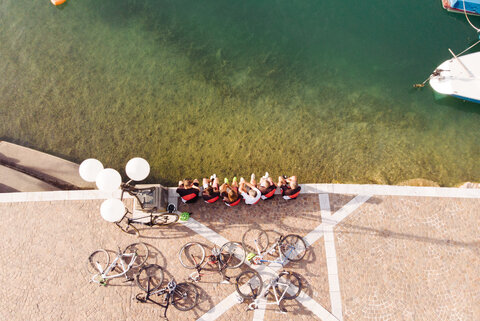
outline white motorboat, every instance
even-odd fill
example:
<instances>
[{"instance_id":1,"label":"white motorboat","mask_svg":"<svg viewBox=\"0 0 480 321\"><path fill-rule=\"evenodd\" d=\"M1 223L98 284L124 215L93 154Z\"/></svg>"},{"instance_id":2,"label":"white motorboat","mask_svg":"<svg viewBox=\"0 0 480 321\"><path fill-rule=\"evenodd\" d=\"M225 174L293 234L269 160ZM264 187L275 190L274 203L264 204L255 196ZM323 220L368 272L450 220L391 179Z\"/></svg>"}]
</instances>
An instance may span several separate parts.
<instances>
[{"instance_id":1,"label":"white motorboat","mask_svg":"<svg viewBox=\"0 0 480 321\"><path fill-rule=\"evenodd\" d=\"M480 52L478 52L457 57L451 51L453 58L444 62L436 68L430 77L429 82L430 86L437 92L443 94L452 96L457 98L474 102L480 103Z\"/></svg>"}]
</instances>

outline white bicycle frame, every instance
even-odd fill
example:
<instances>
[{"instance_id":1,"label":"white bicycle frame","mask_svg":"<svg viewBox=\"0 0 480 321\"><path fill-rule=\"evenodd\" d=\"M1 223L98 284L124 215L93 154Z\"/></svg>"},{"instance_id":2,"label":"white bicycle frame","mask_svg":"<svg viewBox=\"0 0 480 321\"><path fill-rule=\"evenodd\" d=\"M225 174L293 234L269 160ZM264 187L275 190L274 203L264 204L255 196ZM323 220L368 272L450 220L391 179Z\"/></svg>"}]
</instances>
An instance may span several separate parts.
<instances>
[{"instance_id":1,"label":"white bicycle frame","mask_svg":"<svg viewBox=\"0 0 480 321\"><path fill-rule=\"evenodd\" d=\"M263 253L261 253L257 240L255 238L254 242L257 250L257 255L251 260L253 261L255 260L260 263L260 264L265 262L281 264L283 267L288 261L288 257L284 256L280 248L280 242L278 241L273 244L271 248L267 250ZM278 249L279 255L279 259L273 260L265 260L264 257L267 254L271 254L275 251L275 247L279 248Z\"/></svg>"},{"instance_id":2,"label":"white bicycle frame","mask_svg":"<svg viewBox=\"0 0 480 321\"><path fill-rule=\"evenodd\" d=\"M102 268L98 262L95 262L97 270L100 272L94 275L91 280L92 282L97 283L104 283L106 280L119 277L124 275L128 281L128 277L126 275L134 263L137 257L137 253L124 254L119 250L117 256L107 268L103 272ZM118 260L123 271L122 273L111 275L107 275L116 267ZM130 257L131 259L129 264L127 265L123 258L125 257ZM101 276L100 280L97 279L97 276Z\"/></svg>"},{"instance_id":3,"label":"white bicycle frame","mask_svg":"<svg viewBox=\"0 0 480 321\"><path fill-rule=\"evenodd\" d=\"M266 302L263 304L267 305L271 305L275 304L279 306L280 306L280 303L287 292L291 284L287 284L278 282L279 275L275 277L269 280L268 284L262 292L253 302L249 304L248 309L251 310L257 309L260 303L260 300L266 298L269 292L270 288L273 288L273 293L275 297L275 302ZM275 285L280 285L285 287L285 289L281 295L278 294Z\"/></svg>"}]
</instances>

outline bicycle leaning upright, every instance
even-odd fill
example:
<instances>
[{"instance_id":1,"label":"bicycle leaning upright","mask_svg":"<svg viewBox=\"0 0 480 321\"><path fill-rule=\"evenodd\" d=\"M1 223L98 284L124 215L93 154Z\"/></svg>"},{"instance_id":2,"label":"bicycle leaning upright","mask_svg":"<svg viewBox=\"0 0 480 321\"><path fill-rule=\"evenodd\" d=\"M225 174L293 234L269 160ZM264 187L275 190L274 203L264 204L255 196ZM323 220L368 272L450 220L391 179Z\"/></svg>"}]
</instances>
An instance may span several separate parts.
<instances>
[{"instance_id":1,"label":"bicycle leaning upright","mask_svg":"<svg viewBox=\"0 0 480 321\"><path fill-rule=\"evenodd\" d=\"M136 300L141 303L145 303L149 301L164 308L164 318L167 318L166 315L169 305L172 304L177 309L181 311L187 311L193 309L197 304L199 295L196 286L190 283L177 283L173 277L168 283L166 287L159 289L163 281L164 275L163 270L158 264L150 264L141 268L136 278L136 285L146 293L140 293L136 295ZM150 297L154 295L160 296L160 302L155 301Z\"/></svg>"}]
</instances>

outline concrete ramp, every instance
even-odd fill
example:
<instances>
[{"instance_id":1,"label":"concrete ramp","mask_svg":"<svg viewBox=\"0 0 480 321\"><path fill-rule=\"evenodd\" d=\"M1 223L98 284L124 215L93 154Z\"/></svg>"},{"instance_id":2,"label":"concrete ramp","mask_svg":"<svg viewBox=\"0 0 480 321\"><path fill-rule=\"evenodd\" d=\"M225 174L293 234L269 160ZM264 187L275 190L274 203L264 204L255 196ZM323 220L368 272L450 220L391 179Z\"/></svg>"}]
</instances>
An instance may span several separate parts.
<instances>
[{"instance_id":1,"label":"concrete ramp","mask_svg":"<svg viewBox=\"0 0 480 321\"><path fill-rule=\"evenodd\" d=\"M79 165L75 163L41 152L25 147L0 140L0 164L13 170L18 172L18 179L24 183L15 186L24 188L19 191L33 191L26 187L28 181L32 182L31 188L42 188L35 191L41 191L52 190L51 188L66 190L79 189L95 189L95 184L84 181L78 174ZM10 188L16 189L13 182L14 172L3 169L0 173L0 184L6 189ZM31 176L33 180L28 180L24 175ZM38 183L43 181L45 185Z\"/></svg>"},{"instance_id":2,"label":"concrete ramp","mask_svg":"<svg viewBox=\"0 0 480 321\"><path fill-rule=\"evenodd\" d=\"M60 189L36 178L15 170L11 168L0 165L0 193L21 192L51 191L56 191L60 190Z\"/></svg>"}]
</instances>

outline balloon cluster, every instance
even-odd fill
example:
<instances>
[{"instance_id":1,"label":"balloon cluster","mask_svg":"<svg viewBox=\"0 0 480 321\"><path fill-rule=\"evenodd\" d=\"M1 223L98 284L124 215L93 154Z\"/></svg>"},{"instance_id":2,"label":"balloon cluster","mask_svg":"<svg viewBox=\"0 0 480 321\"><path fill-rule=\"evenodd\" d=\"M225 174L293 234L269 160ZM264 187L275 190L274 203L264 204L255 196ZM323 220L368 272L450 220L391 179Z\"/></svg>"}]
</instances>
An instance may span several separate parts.
<instances>
[{"instance_id":1,"label":"balloon cluster","mask_svg":"<svg viewBox=\"0 0 480 321\"><path fill-rule=\"evenodd\" d=\"M95 182L98 189L107 192L114 192L120 188L122 181L119 172L111 168L104 168L103 164L97 159L90 158L85 160L80 164L79 171L80 176L87 182ZM119 221L125 215L125 207L122 201L111 197L103 202L100 208L101 215L106 221L113 222ZM127 176L132 180L136 181L140 181L146 178L149 174L150 170L150 166L146 160L136 156L128 161L125 168Z\"/></svg>"}]
</instances>

